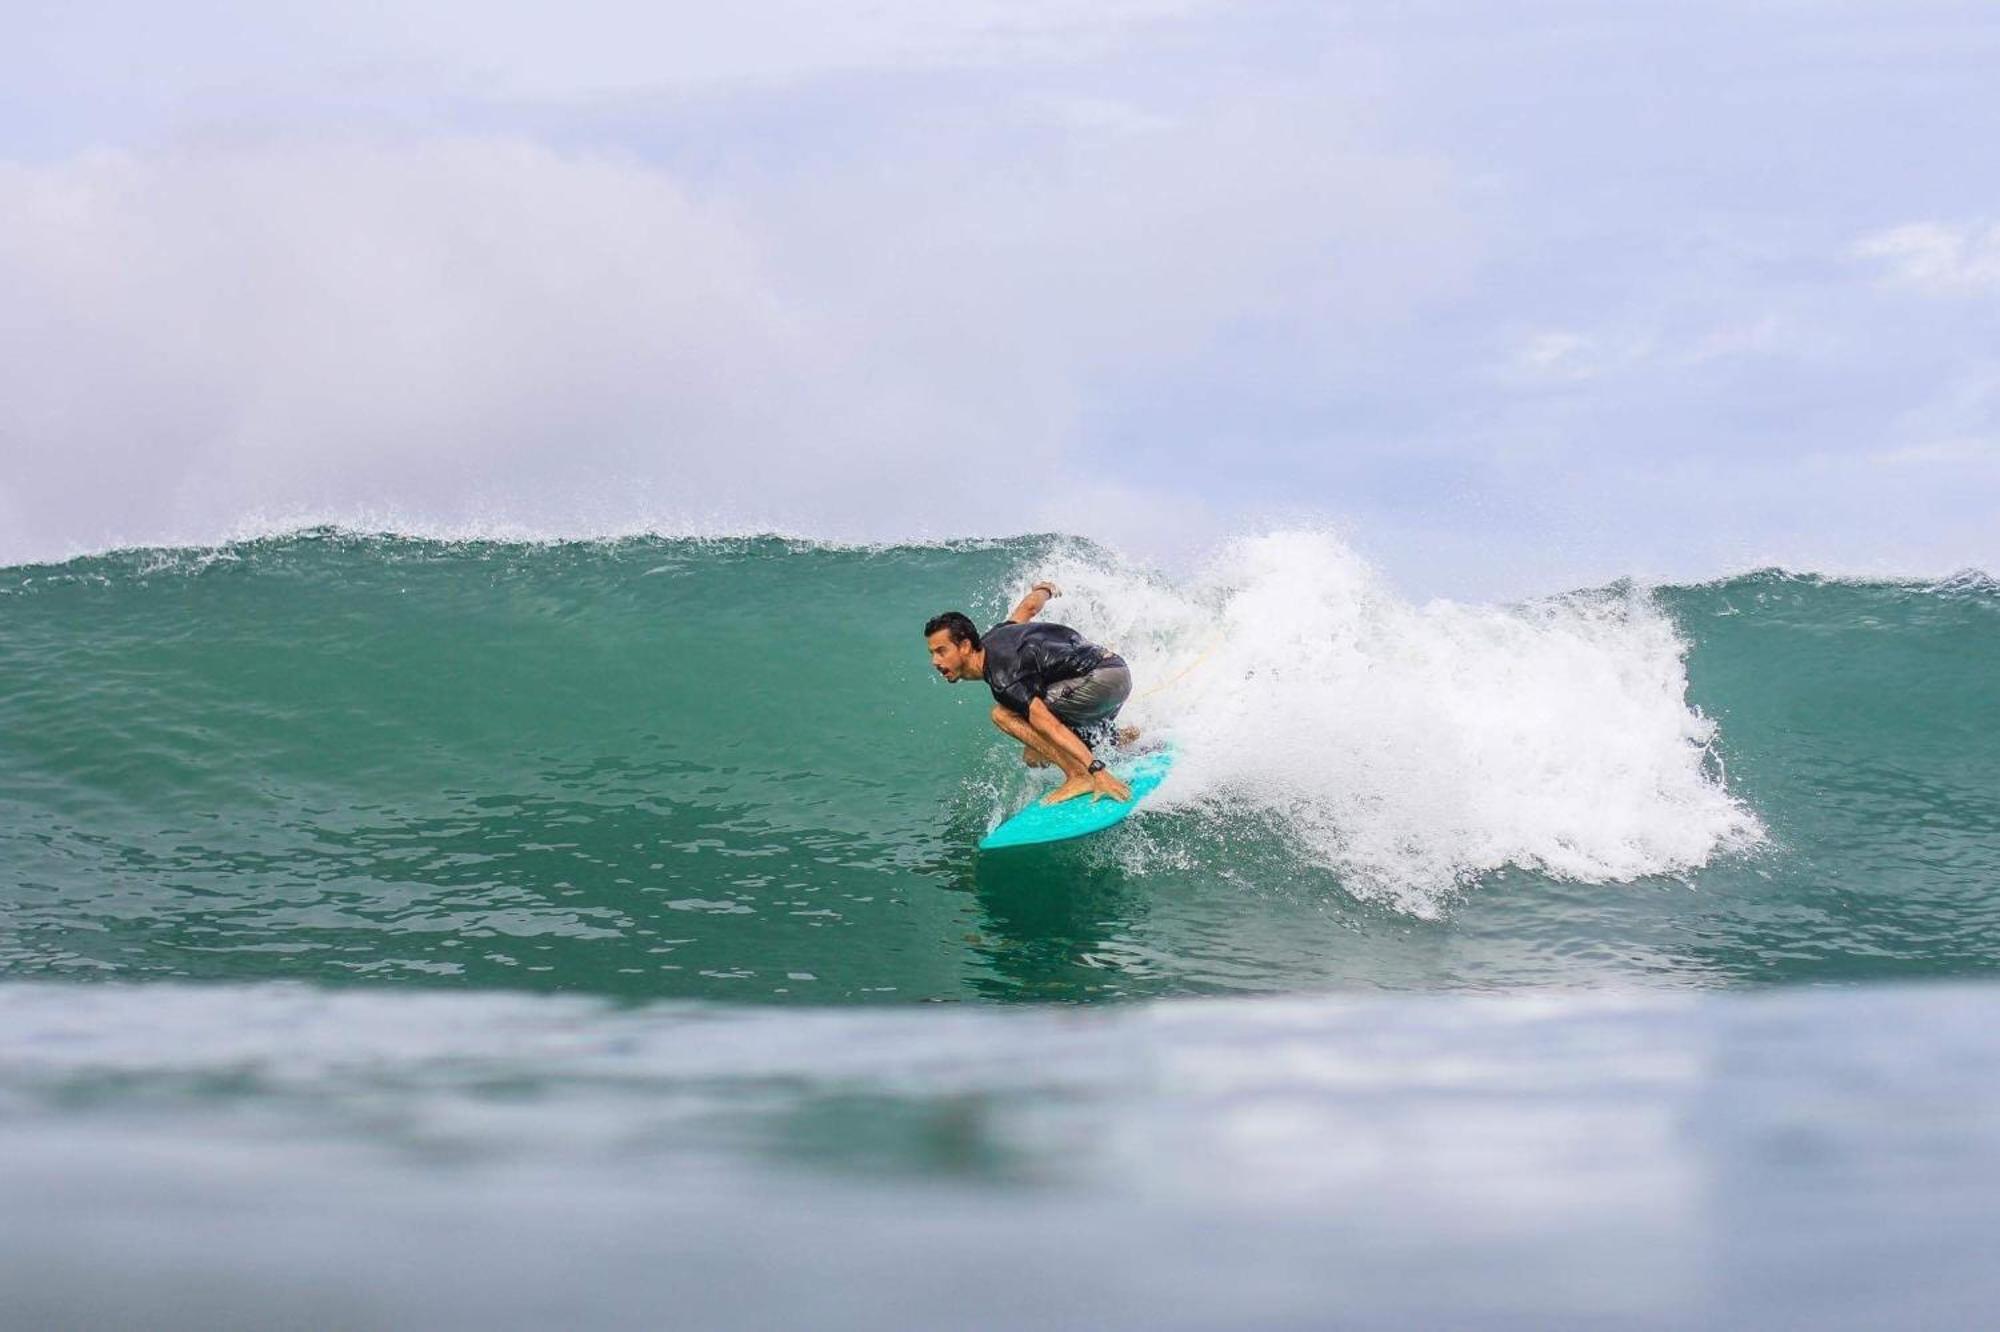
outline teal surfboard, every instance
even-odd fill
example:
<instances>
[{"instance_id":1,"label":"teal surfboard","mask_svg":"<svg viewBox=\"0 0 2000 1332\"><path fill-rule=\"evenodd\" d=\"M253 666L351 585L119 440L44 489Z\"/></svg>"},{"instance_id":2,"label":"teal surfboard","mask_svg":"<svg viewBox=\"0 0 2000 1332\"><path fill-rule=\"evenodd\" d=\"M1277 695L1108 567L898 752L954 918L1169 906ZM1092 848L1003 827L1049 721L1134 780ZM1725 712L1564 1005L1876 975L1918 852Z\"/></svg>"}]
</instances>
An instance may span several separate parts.
<instances>
[{"instance_id":1,"label":"teal surfboard","mask_svg":"<svg viewBox=\"0 0 2000 1332\"><path fill-rule=\"evenodd\" d=\"M1146 754L1126 763L1114 764L1110 770L1131 786L1132 798L1126 801L1093 800L1087 795L1053 805L1040 804L1040 798L1000 824L978 844L982 851L1055 842L1096 833L1125 819L1164 779L1173 764L1173 752L1169 749Z\"/></svg>"}]
</instances>

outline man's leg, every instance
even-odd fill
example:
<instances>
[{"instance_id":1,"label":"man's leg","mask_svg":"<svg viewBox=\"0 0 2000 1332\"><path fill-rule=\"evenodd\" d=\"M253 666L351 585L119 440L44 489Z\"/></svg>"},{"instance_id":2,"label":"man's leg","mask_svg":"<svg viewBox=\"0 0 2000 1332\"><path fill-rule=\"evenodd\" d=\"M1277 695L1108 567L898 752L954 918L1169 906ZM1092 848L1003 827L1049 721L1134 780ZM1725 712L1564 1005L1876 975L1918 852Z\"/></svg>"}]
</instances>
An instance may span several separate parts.
<instances>
[{"instance_id":1,"label":"man's leg","mask_svg":"<svg viewBox=\"0 0 2000 1332\"><path fill-rule=\"evenodd\" d=\"M1116 726L1114 719L1130 695L1132 686L1130 671L1120 660L1110 659L1083 676L1057 682L1048 688L1047 699L1050 707L1092 748L1106 742L1128 745L1138 738L1137 728Z\"/></svg>"},{"instance_id":2,"label":"man's leg","mask_svg":"<svg viewBox=\"0 0 2000 1332\"><path fill-rule=\"evenodd\" d=\"M1042 798L1042 803L1051 804L1078 797L1092 789L1092 780L1081 761L1064 751L1055 748L1042 738L1027 721L1002 706L996 705L991 714L997 727L1023 744L1025 754L1037 755L1063 771L1066 779Z\"/></svg>"},{"instance_id":3,"label":"man's leg","mask_svg":"<svg viewBox=\"0 0 2000 1332\"><path fill-rule=\"evenodd\" d=\"M1060 752L1034 730L1027 720L1001 705L995 705L991 714L994 724L1006 734L1022 743L1024 750L1024 761L1031 766L1048 766L1065 767Z\"/></svg>"}]
</instances>

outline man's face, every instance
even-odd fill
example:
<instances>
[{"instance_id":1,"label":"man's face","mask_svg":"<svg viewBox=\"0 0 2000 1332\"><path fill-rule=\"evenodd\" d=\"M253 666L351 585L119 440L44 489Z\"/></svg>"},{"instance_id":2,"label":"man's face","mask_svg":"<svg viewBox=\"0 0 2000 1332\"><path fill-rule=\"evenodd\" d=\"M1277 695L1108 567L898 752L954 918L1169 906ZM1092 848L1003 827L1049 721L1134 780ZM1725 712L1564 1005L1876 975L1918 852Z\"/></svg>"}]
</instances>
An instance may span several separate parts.
<instances>
[{"instance_id":1,"label":"man's face","mask_svg":"<svg viewBox=\"0 0 2000 1332\"><path fill-rule=\"evenodd\" d=\"M955 640L949 631L941 629L926 636L932 665L948 682L956 683L971 677L969 658L973 650L969 644Z\"/></svg>"}]
</instances>

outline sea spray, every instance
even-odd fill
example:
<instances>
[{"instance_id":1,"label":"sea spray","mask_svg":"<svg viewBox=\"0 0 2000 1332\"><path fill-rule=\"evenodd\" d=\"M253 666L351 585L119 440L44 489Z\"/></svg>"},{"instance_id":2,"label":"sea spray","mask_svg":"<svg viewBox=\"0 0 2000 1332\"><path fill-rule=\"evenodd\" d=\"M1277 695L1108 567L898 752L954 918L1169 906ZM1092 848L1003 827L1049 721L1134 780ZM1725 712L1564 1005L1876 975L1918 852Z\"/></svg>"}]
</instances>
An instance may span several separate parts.
<instances>
[{"instance_id":1,"label":"sea spray","mask_svg":"<svg viewBox=\"0 0 2000 1332\"><path fill-rule=\"evenodd\" d=\"M1329 533L1289 530L1236 541L1189 583L1178 586L1084 550L1069 550L1040 566L1070 593L1049 612L1114 645L1132 662L1140 687L1127 719L1175 741L1184 758L1161 798L1224 820L1275 818L1304 855L1336 871L1351 890L1419 915L1436 915L1452 891L1506 865L1598 883L1685 872L1761 837L1757 817L1729 792L1707 754L1715 726L1687 701L1686 646L1665 614L1643 592L1622 588L1506 607L1404 602L1362 558Z\"/></svg>"}]
</instances>

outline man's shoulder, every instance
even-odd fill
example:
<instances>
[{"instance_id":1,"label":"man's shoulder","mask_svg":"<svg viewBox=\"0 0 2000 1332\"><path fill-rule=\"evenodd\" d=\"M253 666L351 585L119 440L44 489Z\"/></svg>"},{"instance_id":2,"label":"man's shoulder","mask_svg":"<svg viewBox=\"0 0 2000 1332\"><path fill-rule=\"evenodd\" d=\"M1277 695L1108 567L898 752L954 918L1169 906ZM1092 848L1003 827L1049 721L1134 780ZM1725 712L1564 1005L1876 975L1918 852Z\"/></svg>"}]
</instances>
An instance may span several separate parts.
<instances>
[{"instance_id":1,"label":"man's shoulder","mask_svg":"<svg viewBox=\"0 0 2000 1332\"><path fill-rule=\"evenodd\" d=\"M1068 638L1076 636L1076 632L1068 626L1048 621L1031 620L1022 622L1004 621L990 629L985 636L1003 635L1008 639L1047 638Z\"/></svg>"}]
</instances>

